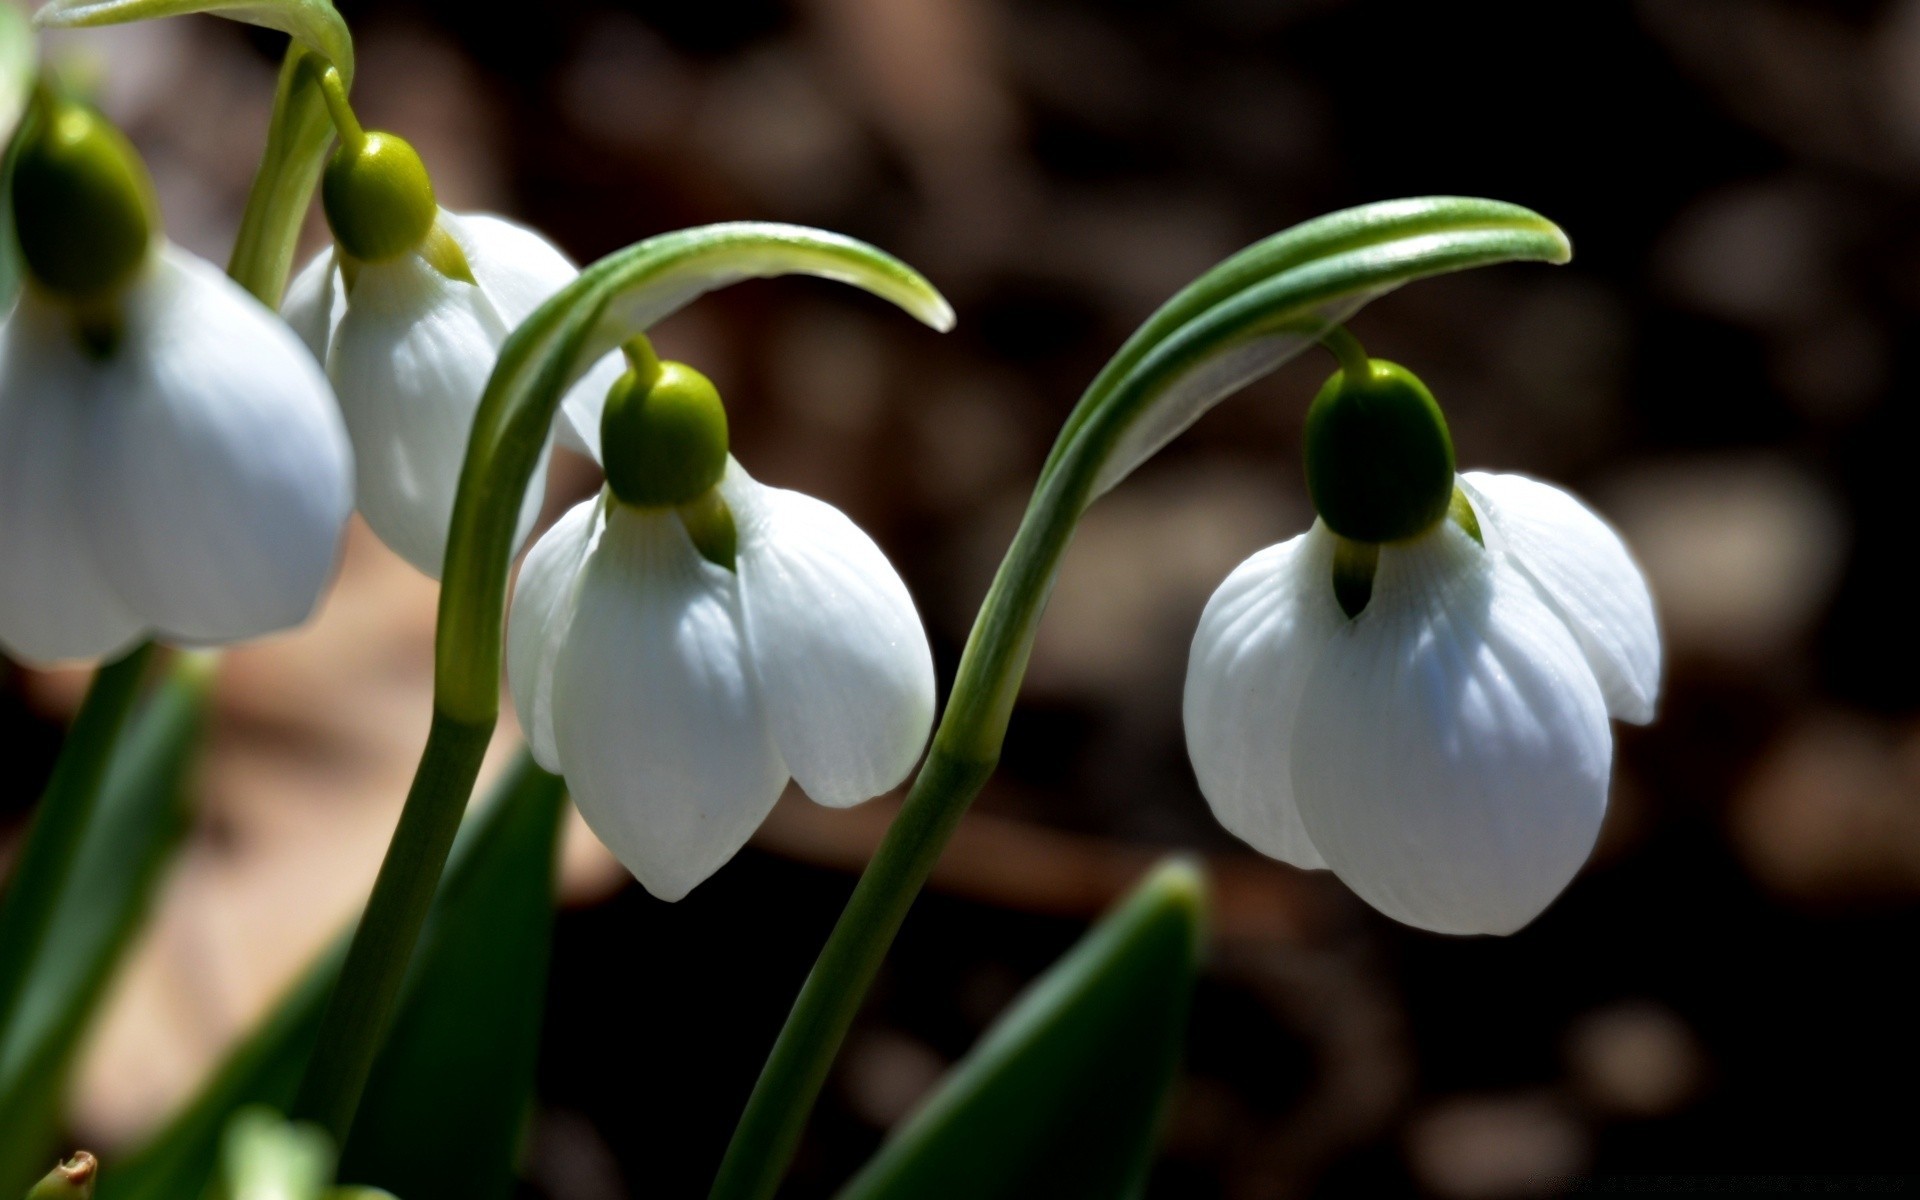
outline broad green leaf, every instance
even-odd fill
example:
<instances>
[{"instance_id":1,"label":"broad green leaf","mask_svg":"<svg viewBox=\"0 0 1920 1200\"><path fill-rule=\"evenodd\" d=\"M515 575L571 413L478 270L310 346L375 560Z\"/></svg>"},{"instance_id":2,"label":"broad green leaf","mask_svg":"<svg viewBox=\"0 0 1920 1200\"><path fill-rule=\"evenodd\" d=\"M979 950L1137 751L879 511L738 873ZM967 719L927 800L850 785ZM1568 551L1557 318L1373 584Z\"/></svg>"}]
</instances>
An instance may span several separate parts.
<instances>
[{"instance_id":1,"label":"broad green leaf","mask_svg":"<svg viewBox=\"0 0 1920 1200\"><path fill-rule=\"evenodd\" d=\"M189 1104L143 1145L103 1174L99 1200L173 1200L200 1195L212 1174L223 1129L235 1111L257 1104L284 1110L292 1101L317 1033L323 1009L345 955L346 932L314 962L252 1033L235 1049ZM419 954L421 961L471 962L471 948L490 922L502 918L501 896L530 891L518 878L531 870L550 879L549 854L560 805L557 780L525 760L467 818L450 859ZM397 1020L396 1033L413 1023L411 988ZM550 892L542 892L542 916L551 904ZM438 1006L435 989L428 988L426 1003ZM478 1147L466 1144L458 1153L474 1153ZM442 943L456 948L443 958ZM497 1047L482 1045L480 1051L491 1054Z\"/></svg>"},{"instance_id":2,"label":"broad green leaf","mask_svg":"<svg viewBox=\"0 0 1920 1200\"><path fill-rule=\"evenodd\" d=\"M214 15L283 32L337 68L345 79L352 80L354 63L352 39L345 22L329 0L51 0L35 14L35 21L44 28L96 27L193 14Z\"/></svg>"},{"instance_id":3,"label":"broad green leaf","mask_svg":"<svg viewBox=\"0 0 1920 1200\"><path fill-rule=\"evenodd\" d=\"M1193 867L1177 862L1163 865L1020 998L922 1106L897 1129L874 1158L839 1195L839 1200L1107 1200L1136 1193L1146 1173L1162 1108L1180 1056L1189 1001L1196 977L1204 907L1202 880Z\"/></svg>"},{"instance_id":4,"label":"broad green leaf","mask_svg":"<svg viewBox=\"0 0 1920 1200\"><path fill-rule=\"evenodd\" d=\"M481 831L470 853L488 869L454 873L444 885L416 956L406 997L371 1076L340 1163L340 1180L379 1186L410 1200L487 1200L508 1195L515 1177L521 1134L531 1102L546 989L558 842L565 799L563 782L529 763L524 766L519 801Z\"/></svg>"},{"instance_id":5,"label":"broad green leaf","mask_svg":"<svg viewBox=\"0 0 1920 1200\"><path fill-rule=\"evenodd\" d=\"M489 726L497 715L506 584L519 504L568 387L606 353L701 295L745 279L803 273L852 285L887 300L937 330L951 328L953 310L929 282L899 260L855 239L807 227L738 221L663 234L608 255L590 266L513 331L502 348L476 415L452 521L442 593L436 667L436 707L457 721Z\"/></svg>"},{"instance_id":6,"label":"broad green leaf","mask_svg":"<svg viewBox=\"0 0 1920 1200\"><path fill-rule=\"evenodd\" d=\"M184 779L197 743L210 686L212 658L185 654L134 717L113 751L97 802L83 828L70 864L54 891L45 933L24 968L0 1054L0 1195L19 1194L44 1172L51 1157L73 1059L108 980L147 913L162 872L187 826Z\"/></svg>"}]
</instances>

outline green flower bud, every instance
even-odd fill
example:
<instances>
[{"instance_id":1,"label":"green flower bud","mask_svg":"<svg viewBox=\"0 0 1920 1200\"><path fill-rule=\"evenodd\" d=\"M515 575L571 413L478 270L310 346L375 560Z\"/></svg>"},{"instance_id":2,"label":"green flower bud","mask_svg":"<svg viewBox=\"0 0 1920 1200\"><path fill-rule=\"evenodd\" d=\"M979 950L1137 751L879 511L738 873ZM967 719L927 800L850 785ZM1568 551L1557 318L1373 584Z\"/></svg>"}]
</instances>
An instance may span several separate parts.
<instances>
[{"instance_id":1,"label":"green flower bud","mask_svg":"<svg viewBox=\"0 0 1920 1200\"><path fill-rule=\"evenodd\" d=\"M430 177L412 145L392 133L372 132L358 138L344 137L326 167L322 188L324 212L337 244L347 255L365 262L386 262L418 249L435 227L438 210Z\"/></svg>"},{"instance_id":2,"label":"green flower bud","mask_svg":"<svg viewBox=\"0 0 1920 1200\"><path fill-rule=\"evenodd\" d=\"M601 429L602 453L608 484L621 502L640 507L681 506L701 498L721 480L728 457L728 437L725 411L716 389L705 376L685 364L657 361L641 338L627 348L632 367L612 386L603 412Z\"/></svg>"},{"instance_id":3,"label":"green flower bud","mask_svg":"<svg viewBox=\"0 0 1920 1200\"><path fill-rule=\"evenodd\" d=\"M1368 543L1396 541L1420 534L1448 515L1455 488L1455 458L1444 415L1423 382L1401 366L1371 358L1363 378L1355 382L1345 369L1326 382L1308 410L1305 429L1305 459L1308 486L1314 505L1329 529L1349 541Z\"/></svg>"},{"instance_id":4,"label":"green flower bud","mask_svg":"<svg viewBox=\"0 0 1920 1200\"><path fill-rule=\"evenodd\" d=\"M98 298L129 282L145 261L150 241L160 224L151 181L137 152L120 131L99 114L82 105L58 99L44 99L18 150L13 181L13 210L21 250L30 276L46 290L73 300Z\"/></svg>"}]
</instances>

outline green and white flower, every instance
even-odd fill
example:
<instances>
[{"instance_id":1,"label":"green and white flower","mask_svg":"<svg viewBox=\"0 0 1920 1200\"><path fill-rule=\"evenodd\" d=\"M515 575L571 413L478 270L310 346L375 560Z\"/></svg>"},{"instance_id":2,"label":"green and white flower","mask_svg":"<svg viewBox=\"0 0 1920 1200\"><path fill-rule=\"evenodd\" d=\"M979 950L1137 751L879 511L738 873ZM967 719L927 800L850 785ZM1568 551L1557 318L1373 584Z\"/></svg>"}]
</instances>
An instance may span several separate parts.
<instances>
[{"instance_id":1,"label":"green and white flower","mask_svg":"<svg viewBox=\"0 0 1920 1200\"><path fill-rule=\"evenodd\" d=\"M191 646L226 643L293 627L308 618L332 573L343 527L352 507L352 453L327 383L290 329L215 267L164 240L139 158L116 129L82 106L46 100L20 147L13 200L28 281L0 331L0 642L11 655L37 664L110 655L147 638Z\"/></svg>"},{"instance_id":2,"label":"green and white flower","mask_svg":"<svg viewBox=\"0 0 1920 1200\"><path fill-rule=\"evenodd\" d=\"M517 583L508 631L508 678L535 759L563 776L587 823L649 891L663 899L678 900L732 857L766 816L791 777L818 803L845 807L885 792L903 780L925 745L934 712L934 677L926 636L908 590L878 547L841 512L815 498L759 484L727 454L724 418L710 384L680 363L657 364L643 349L606 406L609 488L567 513L529 552Z\"/></svg>"},{"instance_id":3,"label":"green and white flower","mask_svg":"<svg viewBox=\"0 0 1920 1200\"><path fill-rule=\"evenodd\" d=\"M1329 868L1372 905L1404 923L1444 933L1510 933L1532 921L1573 879L1596 840L1605 813L1612 752L1609 716L1638 724L1652 720L1660 682L1660 639L1648 586L1616 532L1571 494L1522 475L1453 472L1451 443L1424 389L1402 371L1379 390L1419 391L1396 418L1373 405L1343 429L1337 375L1308 418L1309 477L1322 518L1306 533L1255 554L1232 573L1208 602L1193 643L1184 703L1188 747L1201 789L1223 825L1259 851L1302 868Z\"/></svg>"}]
</instances>

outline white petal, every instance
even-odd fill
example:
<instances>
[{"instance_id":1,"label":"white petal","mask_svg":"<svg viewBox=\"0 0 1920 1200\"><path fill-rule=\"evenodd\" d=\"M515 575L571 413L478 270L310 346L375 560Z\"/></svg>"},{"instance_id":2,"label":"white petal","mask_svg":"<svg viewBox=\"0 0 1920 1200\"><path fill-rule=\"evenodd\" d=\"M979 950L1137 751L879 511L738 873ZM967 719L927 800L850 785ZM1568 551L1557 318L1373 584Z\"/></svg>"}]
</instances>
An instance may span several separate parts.
<instances>
[{"instance_id":1,"label":"white petal","mask_svg":"<svg viewBox=\"0 0 1920 1200\"><path fill-rule=\"evenodd\" d=\"M580 812L594 832L655 897L676 901L731 858L763 820L786 783L787 772L770 736L754 676L745 663L733 574L702 560L671 512L648 512L615 505L583 572L572 623L555 667L552 706L559 761Z\"/></svg>"},{"instance_id":2,"label":"white petal","mask_svg":"<svg viewBox=\"0 0 1920 1200\"><path fill-rule=\"evenodd\" d=\"M452 511L473 419L507 326L480 288L446 278L411 254L389 263L361 265L330 352L329 371L356 453L359 508L384 542L422 571L437 578L442 569ZM545 493L546 454L542 455L523 504L515 547L531 529Z\"/></svg>"},{"instance_id":3,"label":"white petal","mask_svg":"<svg viewBox=\"0 0 1920 1200\"><path fill-rule=\"evenodd\" d=\"M296 626L311 613L333 571L345 520L352 509L351 452L327 383L310 354L280 319L209 263L167 245L146 278L126 295L122 338L103 366L84 444L85 483L78 492L97 559L127 605L163 637L196 645L232 641Z\"/></svg>"},{"instance_id":4,"label":"white petal","mask_svg":"<svg viewBox=\"0 0 1920 1200\"><path fill-rule=\"evenodd\" d=\"M600 531L603 500L598 495L573 507L537 541L522 563L515 585L507 632L507 674L518 715L535 760L548 771L559 772L559 759L552 718L553 669L572 620L580 573Z\"/></svg>"},{"instance_id":5,"label":"white petal","mask_svg":"<svg viewBox=\"0 0 1920 1200\"><path fill-rule=\"evenodd\" d=\"M907 589L880 549L837 508L794 491L762 487L731 461L721 491L733 512L738 532L739 586L748 654L759 678L773 738L795 779L814 801L833 806L855 805L902 782L925 746L934 713L934 675L926 634Z\"/></svg>"},{"instance_id":6,"label":"white petal","mask_svg":"<svg viewBox=\"0 0 1920 1200\"><path fill-rule=\"evenodd\" d=\"M73 492L91 482L78 477L79 447L100 368L78 349L69 317L28 290L0 329L0 643L12 657L40 664L112 654L138 640L144 625L122 602L96 563Z\"/></svg>"},{"instance_id":7,"label":"white petal","mask_svg":"<svg viewBox=\"0 0 1920 1200\"><path fill-rule=\"evenodd\" d=\"M338 271L336 251L331 245L317 254L293 279L282 302L281 309L283 318L310 350L318 363L326 363L333 333L345 313L347 305L346 289Z\"/></svg>"},{"instance_id":8,"label":"white petal","mask_svg":"<svg viewBox=\"0 0 1920 1200\"><path fill-rule=\"evenodd\" d=\"M1338 876L1377 909L1407 924L1445 933L1509 933L1529 923L1569 883L1591 850L1604 813L1611 756L1610 728L1600 689L1566 626L1504 559L1481 550L1450 521L1426 536L1383 549L1369 607L1330 640L1309 677L1294 734L1293 784L1308 835Z\"/></svg>"},{"instance_id":9,"label":"white petal","mask_svg":"<svg viewBox=\"0 0 1920 1200\"><path fill-rule=\"evenodd\" d=\"M1661 678L1660 637L1648 584L1616 530L1569 493L1522 475L1473 472L1460 477L1475 506L1491 549L1504 552L1570 628L1595 673L1613 716L1641 725L1653 719Z\"/></svg>"},{"instance_id":10,"label":"white petal","mask_svg":"<svg viewBox=\"0 0 1920 1200\"><path fill-rule=\"evenodd\" d=\"M1305 831L1292 791L1293 732L1301 693L1321 649L1347 622L1332 589L1333 536L1318 522L1309 532L1255 554L1235 569L1208 601L1192 645L1183 706L1187 746L1200 788L1223 827L1267 855L1309 870L1326 865Z\"/></svg>"},{"instance_id":11,"label":"white petal","mask_svg":"<svg viewBox=\"0 0 1920 1200\"><path fill-rule=\"evenodd\" d=\"M577 266L558 247L536 232L517 223L487 214L443 214L443 221L466 252L477 281L510 330L518 326L544 302L579 275ZM620 353L605 354L564 396L556 431L558 443L599 460L599 418L608 392L625 369Z\"/></svg>"}]
</instances>

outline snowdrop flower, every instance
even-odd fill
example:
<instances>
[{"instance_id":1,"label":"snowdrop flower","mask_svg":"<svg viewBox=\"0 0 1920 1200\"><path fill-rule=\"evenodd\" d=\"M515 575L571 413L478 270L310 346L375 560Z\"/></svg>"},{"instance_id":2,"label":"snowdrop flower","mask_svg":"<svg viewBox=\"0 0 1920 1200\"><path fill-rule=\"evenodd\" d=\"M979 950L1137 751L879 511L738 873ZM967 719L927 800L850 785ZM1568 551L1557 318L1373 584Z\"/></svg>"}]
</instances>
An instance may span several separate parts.
<instances>
[{"instance_id":1,"label":"snowdrop flower","mask_svg":"<svg viewBox=\"0 0 1920 1200\"><path fill-rule=\"evenodd\" d=\"M42 95L17 153L13 210L28 277L0 332L0 643L15 657L42 664L114 654L148 637L197 646L244 639L298 625L311 613L331 573L352 500L350 447L326 381L296 337L275 315L211 265L164 241L144 167L122 135L90 109Z\"/></svg>"},{"instance_id":2,"label":"snowdrop flower","mask_svg":"<svg viewBox=\"0 0 1920 1200\"><path fill-rule=\"evenodd\" d=\"M877 546L842 513L817 499L756 483L728 454L725 414L710 382L686 365L658 362L642 337L626 347L632 366L608 396L601 429L608 488L564 516L530 551L518 579L508 629L508 676L517 710L538 763L563 775L587 824L653 895L678 900L732 857L766 816L791 776L819 804L855 805L900 783L920 754L935 708L928 642L906 588Z\"/></svg>"},{"instance_id":3,"label":"snowdrop flower","mask_svg":"<svg viewBox=\"0 0 1920 1200\"><path fill-rule=\"evenodd\" d=\"M1404 923L1444 933L1510 933L1529 923L1570 883L1595 843L1606 805L1612 746L1609 716L1640 724L1652 719L1660 681L1659 641L1649 589L1616 532L1572 495L1522 475L1456 472L1444 419L1426 388L1405 369L1365 357L1355 346L1309 410L1306 437L1309 486L1321 519L1306 533L1253 555L1230 575L1208 603L1193 642L1184 705L1188 747L1202 791L1225 827L1263 853L1303 868L1329 868L1370 904Z\"/></svg>"},{"instance_id":4,"label":"snowdrop flower","mask_svg":"<svg viewBox=\"0 0 1920 1200\"><path fill-rule=\"evenodd\" d=\"M502 343L515 327L578 274L577 267L555 246L532 230L493 215L456 215L438 207L427 171L411 145L393 134L360 131L329 72L341 142L323 177L323 206L336 241L302 269L290 287L282 311L328 371L356 453L359 510L382 540L419 569L437 579L442 569L450 520L472 421ZM597 438L598 403L620 372L618 355L609 355L570 392L560 420L561 438L574 449L591 453ZM529 533L544 494L545 465L529 484L518 536Z\"/></svg>"}]
</instances>

